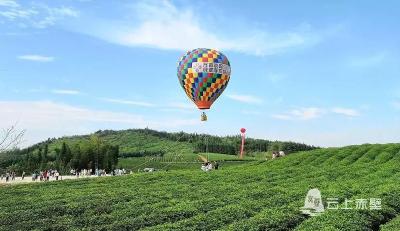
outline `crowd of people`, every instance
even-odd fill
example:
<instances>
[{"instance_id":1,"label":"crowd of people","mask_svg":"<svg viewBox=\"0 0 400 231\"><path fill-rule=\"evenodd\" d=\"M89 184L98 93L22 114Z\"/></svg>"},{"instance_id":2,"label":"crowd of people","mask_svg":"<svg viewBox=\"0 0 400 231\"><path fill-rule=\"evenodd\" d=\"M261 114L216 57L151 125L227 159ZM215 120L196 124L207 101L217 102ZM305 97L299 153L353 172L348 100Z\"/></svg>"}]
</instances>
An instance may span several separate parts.
<instances>
[{"instance_id":1,"label":"crowd of people","mask_svg":"<svg viewBox=\"0 0 400 231\"><path fill-rule=\"evenodd\" d=\"M69 176L63 176L67 179L70 179L72 175L72 177L81 178L79 177L102 176L119 176L129 174L133 174L133 171L122 168L123 169L115 169L107 173L105 169L97 169L94 171L91 169L71 169L69 172ZM32 182L41 181L62 180L63 177L58 170L48 169L50 170L46 170L38 172L32 172ZM5 174L1 174L1 181L5 180L6 183L11 181L15 181L17 173L13 171L14 172L6 172ZM204 164L205 168L204 171L208 171L212 169L218 169L219 164L215 161L213 166L210 161L206 163L208 164ZM23 181L26 173L22 171L21 178Z\"/></svg>"},{"instance_id":2,"label":"crowd of people","mask_svg":"<svg viewBox=\"0 0 400 231\"><path fill-rule=\"evenodd\" d=\"M123 175L124 175L128 172L124 169L116 169L110 174L118 176Z\"/></svg>"},{"instance_id":3,"label":"crowd of people","mask_svg":"<svg viewBox=\"0 0 400 231\"><path fill-rule=\"evenodd\" d=\"M272 154L272 159L274 159L280 157L284 157L285 156L285 152L283 151L278 151L280 152L276 151L273 151Z\"/></svg>"},{"instance_id":4,"label":"crowd of people","mask_svg":"<svg viewBox=\"0 0 400 231\"><path fill-rule=\"evenodd\" d=\"M38 181L36 180L44 181L48 181L51 179L49 178L54 178L55 180L59 180L60 176L59 172L56 170L43 170L45 171L36 172L32 173L32 181ZM6 172L5 174L1 174L1 181L5 180L6 183L11 181L15 181L17 175L15 171L11 171L13 172ZM24 170L21 174L21 180L24 180L26 175L25 171Z\"/></svg>"},{"instance_id":5,"label":"crowd of people","mask_svg":"<svg viewBox=\"0 0 400 231\"><path fill-rule=\"evenodd\" d=\"M6 172L5 174L1 174L1 180L5 179L6 182L13 181L15 180L16 174L13 170L12 172Z\"/></svg>"},{"instance_id":6,"label":"crowd of people","mask_svg":"<svg viewBox=\"0 0 400 231\"><path fill-rule=\"evenodd\" d=\"M58 170L48 169L50 170L46 170L38 172L33 172L32 175L32 181L43 181L58 180L62 180L62 176ZM81 177L88 177L93 175L93 173L92 169L80 169L82 170L75 169L71 169L70 171L70 175L75 176L78 178ZM5 181L6 183L11 181L15 181L17 175L15 171L11 171L13 172L6 172L5 174L1 174L1 181ZM114 176L118 176L127 174L127 170L123 169L116 169L114 170L109 172L108 175ZM96 169L94 172L94 176L107 176L107 173L105 169ZM21 180L24 180L26 173L22 172L21 176ZM132 171L129 172L132 173Z\"/></svg>"},{"instance_id":7,"label":"crowd of people","mask_svg":"<svg viewBox=\"0 0 400 231\"><path fill-rule=\"evenodd\" d=\"M35 172L32 175L32 181L37 181L39 179L41 181L49 181L50 179L51 178L57 180L61 179L60 176L59 172L56 170L51 169L49 170L40 171L39 173ZM24 171L23 173L22 180L24 179Z\"/></svg>"},{"instance_id":8,"label":"crowd of people","mask_svg":"<svg viewBox=\"0 0 400 231\"><path fill-rule=\"evenodd\" d=\"M78 178L84 176L91 176L93 171L91 170L93 169L85 169L79 170L75 169L71 169L70 172L71 175L75 175ZM127 173L128 172L124 169L116 169L108 173L113 176L123 175ZM95 176L107 176L107 171L104 169L96 169L95 172Z\"/></svg>"},{"instance_id":9,"label":"crowd of people","mask_svg":"<svg viewBox=\"0 0 400 231\"><path fill-rule=\"evenodd\" d=\"M201 167L201 171L202 170L206 172L210 171L214 169L214 170L218 170L219 166L219 163L215 161L214 164L214 165L210 162L204 162Z\"/></svg>"},{"instance_id":10,"label":"crowd of people","mask_svg":"<svg viewBox=\"0 0 400 231\"><path fill-rule=\"evenodd\" d=\"M76 169L72 169L71 168L70 173L72 176L76 176L77 178L85 176L91 176L92 174L92 169L82 169L80 170Z\"/></svg>"}]
</instances>

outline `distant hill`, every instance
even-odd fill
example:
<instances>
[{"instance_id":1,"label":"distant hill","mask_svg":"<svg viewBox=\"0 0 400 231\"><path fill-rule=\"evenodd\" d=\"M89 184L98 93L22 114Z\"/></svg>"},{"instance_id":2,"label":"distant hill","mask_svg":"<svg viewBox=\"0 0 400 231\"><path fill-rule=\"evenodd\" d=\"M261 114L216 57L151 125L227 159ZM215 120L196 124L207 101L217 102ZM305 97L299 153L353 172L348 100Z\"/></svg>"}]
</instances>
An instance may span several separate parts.
<instances>
[{"instance_id":1,"label":"distant hill","mask_svg":"<svg viewBox=\"0 0 400 231\"><path fill-rule=\"evenodd\" d=\"M17 150L7 153L0 154L0 171L11 165L21 165L24 161L37 162L59 162L59 156L63 146L67 145L67 150L65 155L68 155L65 165L74 159L75 151L83 152L85 143L90 139L91 135L95 135L101 139L103 143L113 147L117 147L119 151L118 154L120 158L137 157L163 157L172 159L179 155L181 160L192 161L196 159L198 153L217 153L231 155L238 155L241 141L240 135L222 137L203 134L194 134L182 132L172 133L147 129L129 129L120 131L106 130L101 130L89 135L72 136L59 138L52 138L21 150ZM264 153L271 150L282 150L289 154L293 152L316 149L316 147L304 144L292 142L271 141L267 140L247 138L245 148L246 154L251 155L257 153ZM49 166L42 165L42 168L53 168L58 167L53 164ZM70 165L79 168L79 163L71 163ZM86 168L87 163L85 163L81 168ZM94 168L93 160L90 168ZM79 155L75 158L84 158ZM112 168L111 162L109 167ZM92 155L92 159L96 157ZM18 169L23 170L19 167Z\"/></svg>"},{"instance_id":2,"label":"distant hill","mask_svg":"<svg viewBox=\"0 0 400 231\"><path fill-rule=\"evenodd\" d=\"M111 144L120 146L120 153L124 153L135 152L145 150L165 150L168 152L205 152L207 148L209 152L235 155L239 153L241 138L239 135L233 136L226 136L222 137L205 134L189 133L182 132L172 133L147 129L131 129L127 130L115 131L109 130L99 131L95 133ZM272 149L283 150L289 153L300 151L311 150L317 148L313 146L295 142L275 141L260 139L246 138L246 152L265 152Z\"/></svg>"}]
</instances>

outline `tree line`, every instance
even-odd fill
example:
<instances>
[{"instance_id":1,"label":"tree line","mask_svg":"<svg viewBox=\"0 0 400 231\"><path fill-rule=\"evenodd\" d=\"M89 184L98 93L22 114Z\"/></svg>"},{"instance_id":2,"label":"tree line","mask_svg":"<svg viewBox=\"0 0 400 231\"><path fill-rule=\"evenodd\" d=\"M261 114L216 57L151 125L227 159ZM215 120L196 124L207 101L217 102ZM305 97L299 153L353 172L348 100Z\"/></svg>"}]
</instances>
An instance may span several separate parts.
<instances>
[{"instance_id":1,"label":"tree line","mask_svg":"<svg viewBox=\"0 0 400 231\"><path fill-rule=\"evenodd\" d=\"M124 132L134 132L154 136L163 139L165 139L177 142L188 142L193 144L193 151L196 153L205 152L209 152L235 155L240 152L241 138L240 134L233 136L224 136L224 137L205 134L189 133L182 132L170 133L162 131L158 131L146 128L147 129L129 129ZM254 152L283 151L288 154L294 152L312 150L318 148L314 146L305 144L288 141L273 141L261 139L246 138L245 148L245 152L249 153ZM121 131L105 130L101 130L95 133L101 136L106 136L112 134L116 134Z\"/></svg>"},{"instance_id":2,"label":"tree line","mask_svg":"<svg viewBox=\"0 0 400 231\"><path fill-rule=\"evenodd\" d=\"M310 150L318 148L317 147L306 145L306 144L291 142L271 141L255 139L246 139L244 149L245 152L249 153L258 152L279 151L283 151L288 154L295 152ZM237 155L240 151L241 142L240 137L236 137L221 142L221 140L217 139L208 139L201 141L197 141L194 147L194 152L208 152L228 154L233 155Z\"/></svg>"},{"instance_id":3,"label":"tree line","mask_svg":"<svg viewBox=\"0 0 400 231\"><path fill-rule=\"evenodd\" d=\"M28 148L19 150L18 149L9 151L10 156L19 157L13 159L7 163L8 165L7 170L19 172L38 172L47 169L56 169L62 173L68 173L71 169L75 169L79 170L84 169L92 169L93 173L97 169L104 169L108 172L116 168L118 163L119 151L119 146L110 145L106 143L97 135L93 135L88 138L75 143L69 143L62 141L61 145L50 150L49 146L54 140L48 140L32 146Z\"/></svg>"}]
</instances>

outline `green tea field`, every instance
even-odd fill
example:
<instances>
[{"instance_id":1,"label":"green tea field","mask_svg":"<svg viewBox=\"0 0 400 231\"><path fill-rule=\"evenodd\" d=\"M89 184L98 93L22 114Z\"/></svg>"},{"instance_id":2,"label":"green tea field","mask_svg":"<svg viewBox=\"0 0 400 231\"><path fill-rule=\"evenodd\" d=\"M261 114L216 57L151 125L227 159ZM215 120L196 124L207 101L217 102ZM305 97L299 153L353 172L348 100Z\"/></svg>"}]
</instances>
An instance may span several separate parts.
<instances>
[{"instance_id":1,"label":"green tea field","mask_svg":"<svg viewBox=\"0 0 400 231\"><path fill-rule=\"evenodd\" d=\"M388 144L384 145L366 145L319 149L297 153L273 160L261 161L252 161L209 172L203 172L198 168L148 173L135 173L131 175L46 183L2 186L0 190L0 230L239 230L387 230L400 230L400 221L397 217L400 211L400 144ZM326 198L338 198L338 209L327 209L319 216L311 217L301 214L300 209L304 204L308 189L319 188L326 209ZM378 209L364 208L356 208L354 201L361 199L379 198L382 206ZM342 209L346 200L353 201L349 209Z\"/></svg>"}]
</instances>

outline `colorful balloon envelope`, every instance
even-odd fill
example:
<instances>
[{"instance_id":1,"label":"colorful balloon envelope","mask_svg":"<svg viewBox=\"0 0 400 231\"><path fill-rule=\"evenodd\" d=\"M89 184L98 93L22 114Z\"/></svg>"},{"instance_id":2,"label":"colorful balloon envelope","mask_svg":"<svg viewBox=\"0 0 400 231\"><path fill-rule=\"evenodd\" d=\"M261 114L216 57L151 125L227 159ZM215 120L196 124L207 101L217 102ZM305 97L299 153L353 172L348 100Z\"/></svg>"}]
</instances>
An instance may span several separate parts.
<instances>
[{"instance_id":1,"label":"colorful balloon envelope","mask_svg":"<svg viewBox=\"0 0 400 231\"><path fill-rule=\"evenodd\" d=\"M203 48L199 48L188 52L179 59L177 70L177 75L180 83L186 94L196 105L200 110L208 109L222 93L225 89L229 81L231 72L230 64L226 56L217 50Z\"/></svg>"}]
</instances>

